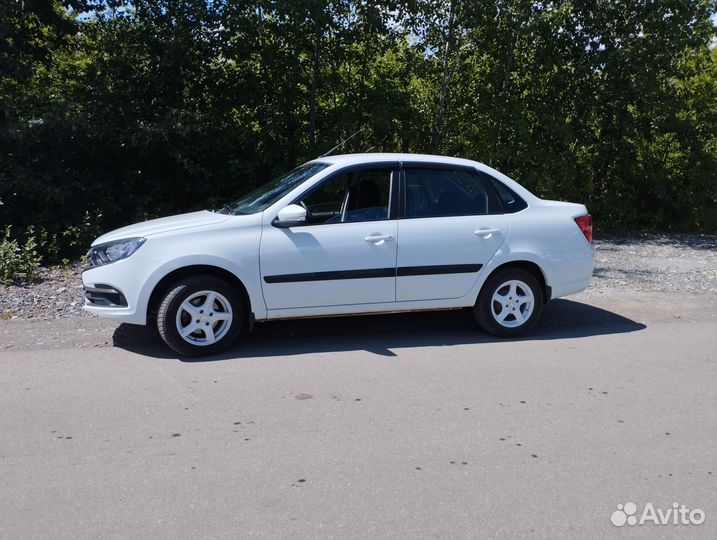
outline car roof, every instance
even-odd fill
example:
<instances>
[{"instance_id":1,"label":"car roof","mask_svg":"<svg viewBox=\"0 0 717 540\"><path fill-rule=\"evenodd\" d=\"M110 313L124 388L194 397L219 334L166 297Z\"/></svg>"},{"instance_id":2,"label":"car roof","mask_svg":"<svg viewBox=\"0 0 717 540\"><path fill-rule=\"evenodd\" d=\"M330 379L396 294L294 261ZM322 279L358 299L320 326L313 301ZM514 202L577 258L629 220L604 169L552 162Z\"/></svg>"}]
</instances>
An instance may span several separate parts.
<instances>
[{"instance_id":1,"label":"car roof","mask_svg":"<svg viewBox=\"0 0 717 540\"><path fill-rule=\"evenodd\" d=\"M505 183L522 197L530 201L536 201L540 199L524 187L499 171L483 163L467 159L438 155L402 153L357 153L326 156L317 158L309 163L323 163L335 166L346 166L385 162L397 162L406 163L415 162L461 166L475 168Z\"/></svg>"},{"instance_id":2,"label":"car roof","mask_svg":"<svg viewBox=\"0 0 717 540\"><path fill-rule=\"evenodd\" d=\"M356 165L368 163L393 161L404 162L427 162L453 165L474 166L483 164L470 160L446 156L425 154L395 153L357 153L355 154L345 154L317 157L313 162L327 163L341 165Z\"/></svg>"}]
</instances>

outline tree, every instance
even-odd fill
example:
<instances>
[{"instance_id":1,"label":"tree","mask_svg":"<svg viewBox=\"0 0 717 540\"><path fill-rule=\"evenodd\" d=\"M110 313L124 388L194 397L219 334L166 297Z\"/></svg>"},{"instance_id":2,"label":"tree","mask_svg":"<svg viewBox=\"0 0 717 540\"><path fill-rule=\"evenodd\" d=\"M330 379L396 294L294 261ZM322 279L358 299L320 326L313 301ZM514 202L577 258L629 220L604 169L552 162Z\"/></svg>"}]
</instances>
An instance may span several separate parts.
<instances>
[{"instance_id":1,"label":"tree","mask_svg":"<svg viewBox=\"0 0 717 540\"><path fill-rule=\"evenodd\" d=\"M717 9L715 0L552 1L510 0L463 2L456 0L256 0L137 0L7 0L0 5L0 222L20 232L33 225L48 238L58 237L60 253L80 252L77 230L107 229L141 219L223 204L284 171L317 156L360 129L342 151L403 151L445 153L484 161L516 179L541 196L587 202L600 228L652 227L714 231L717 165L717 83L712 16Z\"/></svg>"}]
</instances>

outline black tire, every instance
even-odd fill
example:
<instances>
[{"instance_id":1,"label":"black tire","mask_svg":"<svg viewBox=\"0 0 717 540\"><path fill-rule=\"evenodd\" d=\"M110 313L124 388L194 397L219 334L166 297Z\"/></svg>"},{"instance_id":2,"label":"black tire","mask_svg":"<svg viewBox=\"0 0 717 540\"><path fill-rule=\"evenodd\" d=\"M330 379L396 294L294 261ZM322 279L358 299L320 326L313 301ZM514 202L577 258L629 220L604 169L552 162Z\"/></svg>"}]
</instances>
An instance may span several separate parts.
<instances>
[{"instance_id":1,"label":"black tire","mask_svg":"<svg viewBox=\"0 0 717 540\"><path fill-rule=\"evenodd\" d=\"M180 355L187 356L201 356L215 354L225 350L234 343L244 327L246 319L246 308L241 295L237 289L223 279L210 275L198 275L182 279L173 284L163 296L158 309L156 321L159 334L168 346ZM185 338L180 335L178 324L186 323L185 329L189 331L191 325L197 328ZM210 300L209 296L203 292L215 293L216 298L212 303L212 309L203 310L206 306L202 304ZM191 315L181 304L194 296L187 309L197 308L195 315ZM224 317L223 321L209 317ZM216 337L215 330L220 337L211 342ZM194 316L198 317L195 325Z\"/></svg>"},{"instance_id":2,"label":"black tire","mask_svg":"<svg viewBox=\"0 0 717 540\"><path fill-rule=\"evenodd\" d=\"M479 326L486 331L494 336L507 338L520 336L531 330L537 323L541 315L543 304L543 294L541 286L531 273L522 269L509 267L490 276L483 286L473 309L474 316ZM533 298L531 311L528 317L521 323L516 315L507 310L504 323L499 322L499 316L503 314L505 307L501 302L493 302L494 295L499 291L510 292L509 282L520 282L529 288ZM511 305L506 309L519 310L518 316L523 319L523 314L527 308L515 297L509 294ZM528 291L522 291L522 285L518 285L517 290L519 295Z\"/></svg>"}]
</instances>

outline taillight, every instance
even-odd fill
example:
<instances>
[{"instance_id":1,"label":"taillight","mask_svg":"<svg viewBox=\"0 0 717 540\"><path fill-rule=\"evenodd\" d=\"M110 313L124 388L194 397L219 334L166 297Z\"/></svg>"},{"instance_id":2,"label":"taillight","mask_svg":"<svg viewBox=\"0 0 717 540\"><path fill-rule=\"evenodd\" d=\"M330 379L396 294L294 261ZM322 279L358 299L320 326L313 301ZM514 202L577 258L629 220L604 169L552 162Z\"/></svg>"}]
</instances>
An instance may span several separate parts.
<instances>
[{"instance_id":1,"label":"taillight","mask_svg":"<svg viewBox=\"0 0 717 540\"><path fill-rule=\"evenodd\" d=\"M574 219L576 223L586 238L588 242L592 243L593 238L592 227L592 219L590 214L575 217Z\"/></svg>"}]
</instances>

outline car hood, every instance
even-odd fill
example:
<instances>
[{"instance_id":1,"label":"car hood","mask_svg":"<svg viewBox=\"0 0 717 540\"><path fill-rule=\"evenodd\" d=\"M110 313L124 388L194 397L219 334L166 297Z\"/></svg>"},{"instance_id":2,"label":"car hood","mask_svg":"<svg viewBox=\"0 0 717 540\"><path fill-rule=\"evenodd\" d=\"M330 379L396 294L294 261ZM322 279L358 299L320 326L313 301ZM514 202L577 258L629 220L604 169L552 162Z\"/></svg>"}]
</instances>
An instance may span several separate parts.
<instances>
[{"instance_id":1,"label":"car hood","mask_svg":"<svg viewBox=\"0 0 717 540\"><path fill-rule=\"evenodd\" d=\"M93 246L117 240L138 237L147 237L155 234L164 233L180 229L216 224L225 221L231 217L225 214L221 214L205 210L195 212L166 217L147 221L127 226L114 230L99 237L92 244Z\"/></svg>"}]
</instances>

